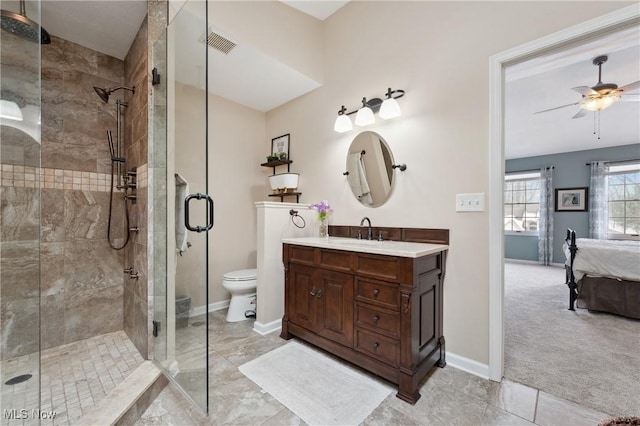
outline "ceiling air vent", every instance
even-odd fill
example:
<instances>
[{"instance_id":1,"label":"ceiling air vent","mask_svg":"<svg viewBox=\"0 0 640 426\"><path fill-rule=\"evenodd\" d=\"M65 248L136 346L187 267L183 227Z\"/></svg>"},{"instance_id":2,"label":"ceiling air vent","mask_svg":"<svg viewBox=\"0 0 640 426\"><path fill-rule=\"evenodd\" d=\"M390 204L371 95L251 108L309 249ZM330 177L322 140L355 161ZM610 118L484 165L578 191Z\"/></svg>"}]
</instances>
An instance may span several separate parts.
<instances>
[{"instance_id":1,"label":"ceiling air vent","mask_svg":"<svg viewBox=\"0 0 640 426\"><path fill-rule=\"evenodd\" d=\"M210 31L206 38L206 43L211 47L225 54L229 54L230 51L235 47L236 47L236 43L233 42L217 33ZM204 42L204 36L203 39Z\"/></svg>"}]
</instances>

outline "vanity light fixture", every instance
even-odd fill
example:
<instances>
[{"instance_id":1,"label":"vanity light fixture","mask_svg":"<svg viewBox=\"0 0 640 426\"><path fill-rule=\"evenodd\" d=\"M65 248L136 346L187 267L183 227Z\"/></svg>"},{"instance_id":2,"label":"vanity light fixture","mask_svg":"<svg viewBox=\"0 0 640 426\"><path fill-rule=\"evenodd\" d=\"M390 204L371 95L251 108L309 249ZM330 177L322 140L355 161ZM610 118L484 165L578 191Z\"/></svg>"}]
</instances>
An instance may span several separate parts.
<instances>
[{"instance_id":1,"label":"vanity light fixture","mask_svg":"<svg viewBox=\"0 0 640 426\"><path fill-rule=\"evenodd\" d=\"M356 126L364 126L372 124L376 121L373 114L373 110L368 106L366 98L363 97L362 102L362 107L358 111L356 115L355 122Z\"/></svg>"},{"instance_id":2,"label":"vanity light fixture","mask_svg":"<svg viewBox=\"0 0 640 426\"><path fill-rule=\"evenodd\" d=\"M339 114L335 122L334 127L334 131L339 133L343 133L352 130L353 126L351 121L347 115L345 114L347 110L343 105L338 113Z\"/></svg>"},{"instance_id":3,"label":"vanity light fixture","mask_svg":"<svg viewBox=\"0 0 640 426\"><path fill-rule=\"evenodd\" d=\"M401 115L400 107L398 103L393 96L393 92L390 87L386 94L387 98L383 102L380 108L379 115L381 118L385 120L397 117Z\"/></svg>"},{"instance_id":4,"label":"vanity light fixture","mask_svg":"<svg viewBox=\"0 0 640 426\"><path fill-rule=\"evenodd\" d=\"M362 105L359 109L347 112L344 104L339 111L334 126L334 132L343 133L352 130L353 126L351 121L348 115L356 114L355 123L358 126L365 126L375 123L374 113L378 113L382 119L388 119L397 117L401 115L400 107L396 99L404 96L405 90L393 90L389 87L384 101L379 98L374 98L367 100L364 96L362 99Z\"/></svg>"}]
</instances>

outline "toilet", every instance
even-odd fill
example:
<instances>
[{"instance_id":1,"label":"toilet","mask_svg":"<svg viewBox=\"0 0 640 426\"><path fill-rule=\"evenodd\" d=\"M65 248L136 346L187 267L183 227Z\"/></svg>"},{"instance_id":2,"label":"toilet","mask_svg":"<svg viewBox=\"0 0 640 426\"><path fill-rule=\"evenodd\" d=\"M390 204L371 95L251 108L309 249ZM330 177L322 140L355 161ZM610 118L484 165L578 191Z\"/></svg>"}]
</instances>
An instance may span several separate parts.
<instances>
[{"instance_id":1,"label":"toilet","mask_svg":"<svg viewBox=\"0 0 640 426\"><path fill-rule=\"evenodd\" d=\"M247 269L229 272L224 274L222 285L231 294L231 298L226 319L229 322L237 322L246 320L255 316L256 308L257 269ZM252 314L248 317L245 313Z\"/></svg>"}]
</instances>

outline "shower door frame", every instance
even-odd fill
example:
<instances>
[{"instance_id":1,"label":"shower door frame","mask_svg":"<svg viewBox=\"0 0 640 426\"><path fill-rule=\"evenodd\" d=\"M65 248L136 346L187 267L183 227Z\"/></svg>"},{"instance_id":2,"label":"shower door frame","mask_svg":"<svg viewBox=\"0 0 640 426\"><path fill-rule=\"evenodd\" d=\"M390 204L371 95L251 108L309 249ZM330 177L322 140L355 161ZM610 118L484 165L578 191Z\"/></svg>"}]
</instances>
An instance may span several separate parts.
<instances>
[{"instance_id":1,"label":"shower door frame","mask_svg":"<svg viewBox=\"0 0 640 426\"><path fill-rule=\"evenodd\" d=\"M173 18L169 16L168 26L153 47L151 65L155 77L152 91L153 151L149 178L153 186L153 222L151 236L154 249L153 264L154 286L153 305L154 360L170 381L177 385L183 395L206 414L209 409L209 397L208 316L205 312L202 342L201 355L204 362L202 375L197 376L199 393L187 388L175 371L181 368L180 349L176 344L182 333L176 326L176 268L178 260L183 258L176 256L175 191L175 162L176 144L179 140L175 129L179 127L176 103L176 87L181 64L177 64L181 44L195 41L183 40L179 31L181 19L187 20L196 16L205 20L200 31L205 34L208 27L208 1L188 0ZM209 191L208 154L208 71L208 51L206 43L202 43L204 65L204 118L202 132L201 155L195 155L199 160L199 167L204 167L204 182L191 182L193 188L200 184L205 196ZM185 256L203 256L204 270L198 275L202 277L201 291L205 301L205 311L208 304L208 277L209 235L207 231L189 234L192 241L198 238L204 241L204 253L196 253L192 250L186 252ZM204 4L202 14L189 14L189 4L194 8ZM201 207L201 201L194 200L191 204L192 211ZM205 203L203 217L209 217L209 204ZM195 221L192 217L191 224Z\"/></svg>"}]
</instances>

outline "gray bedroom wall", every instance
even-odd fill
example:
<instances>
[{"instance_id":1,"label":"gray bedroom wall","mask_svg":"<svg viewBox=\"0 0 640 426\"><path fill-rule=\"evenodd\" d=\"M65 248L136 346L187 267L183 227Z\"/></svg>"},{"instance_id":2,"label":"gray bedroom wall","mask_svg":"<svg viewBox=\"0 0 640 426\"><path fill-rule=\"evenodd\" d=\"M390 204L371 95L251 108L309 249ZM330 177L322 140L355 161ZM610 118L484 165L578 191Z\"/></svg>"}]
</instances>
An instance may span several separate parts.
<instances>
[{"instance_id":1,"label":"gray bedroom wall","mask_svg":"<svg viewBox=\"0 0 640 426\"><path fill-rule=\"evenodd\" d=\"M506 173L540 168L547 166L554 166L554 188L566 188L589 187L589 168L585 164L592 161L620 161L634 159L640 159L640 143L620 146L573 152L506 160L505 169ZM588 237L589 224L588 212L554 212L554 238L553 263L564 263L564 255L561 251L567 227L574 229L579 238ZM538 261L537 247L539 238L532 236L505 235L505 258Z\"/></svg>"}]
</instances>

